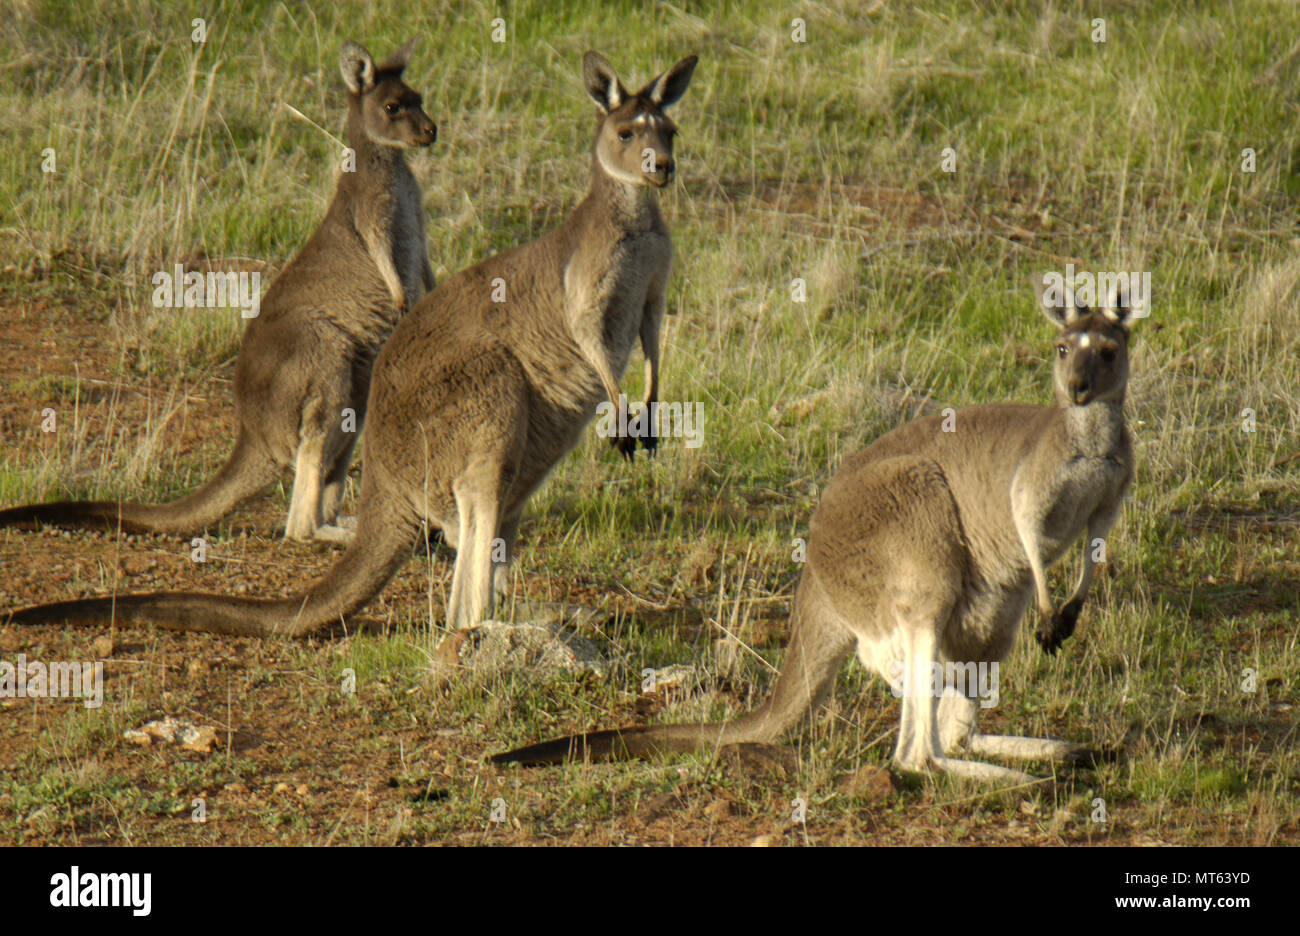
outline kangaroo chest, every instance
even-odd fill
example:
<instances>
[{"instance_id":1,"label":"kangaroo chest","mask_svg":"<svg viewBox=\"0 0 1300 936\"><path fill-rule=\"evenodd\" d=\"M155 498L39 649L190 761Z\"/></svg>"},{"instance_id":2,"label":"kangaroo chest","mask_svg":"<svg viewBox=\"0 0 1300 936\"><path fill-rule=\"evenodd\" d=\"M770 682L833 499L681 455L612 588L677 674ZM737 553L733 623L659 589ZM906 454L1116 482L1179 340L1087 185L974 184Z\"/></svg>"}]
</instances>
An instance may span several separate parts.
<instances>
[{"instance_id":1,"label":"kangaroo chest","mask_svg":"<svg viewBox=\"0 0 1300 936\"><path fill-rule=\"evenodd\" d=\"M616 374L620 376L638 339L648 298L653 288L662 288L667 279L672 257L671 241L666 234L649 231L620 239L602 255L577 254L565 270L565 290L570 306L570 318L579 334L584 324L579 320L586 317L598 331L598 337Z\"/></svg>"},{"instance_id":2,"label":"kangaroo chest","mask_svg":"<svg viewBox=\"0 0 1300 936\"><path fill-rule=\"evenodd\" d=\"M396 176L393 195L390 204L390 243L394 265L409 296L421 295L422 269L427 250L421 227L422 200L418 186L408 167L402 165Z\"/></svg>"},{"instance_id":3,"label":"kangaroo chest","mask_svg":"<svg viewBox=\"0 0 1300 936\"><path fill-rule=\"evenodd\" d=\"M1131 480L1131 451L1126 434L1120 432L1109 445L1076 448L1071 456L1062 458L1058 450L1044 449L1023 459L1006 484L1008 495L997 511L1007 521L968 530L971 540L970 586L954 620L960 624L948 633L946 650L953 659L1001 660L1010 649L1021 620L1032 601L1034 582L1026 546L1018 530L1022 525L1032 531L1030 541L1046 569L1062 559L1087 532L1091 519L1114 515Z\"/></svg>"},{"instance_id":4,"label":"kangaroo chest","mask_svg":"<svg viewBox=\"0 0 1300 936\"><path fill-rule=\"evenodd\" d=\"M564 268L562 280L564 327L568 334L529 368L533 395L523 476L528 483L548 471L557 459L575 446L606 394L595 362L602 359L616 381L621 378L640 333L646 307L653 291L664 289L673 255L668 234L651 231L621 238L606 250L577 250Z\"/></svg>"},{"instance_id":5,"label":"kangaroo chest","mask_svg":"<svg viewBox=\"0 0 1300 936\"><path fill-rule=\"evenodd\" d=\"M1128 468L1114 455L1090 456L1081 455L1065 463L1058 474L1055 489L1043 505L1039 529L1046 565L1055 562L1077 537L1086 531L1088 520L1105 505L1118 503L1126 486L1128 475Z\"/></svg>"}]
</instances>

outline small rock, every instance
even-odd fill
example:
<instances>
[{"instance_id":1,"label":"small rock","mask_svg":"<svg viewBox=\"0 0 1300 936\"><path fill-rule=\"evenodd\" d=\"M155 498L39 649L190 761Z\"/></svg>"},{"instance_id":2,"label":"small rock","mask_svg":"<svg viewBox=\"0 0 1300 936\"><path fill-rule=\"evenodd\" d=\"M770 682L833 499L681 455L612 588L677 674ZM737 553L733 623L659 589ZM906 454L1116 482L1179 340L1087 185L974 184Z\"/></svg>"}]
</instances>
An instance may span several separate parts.
<instances>
[{"instance_id":1,"label":"small rock","mask_svg":"<svg viewBox=\"0 0 1300 936\"><path fill-rule=\"evenodd\" d=\"M185 724L179 729L176 736L180 743L182 749L204 754L211 753L218 741L215 729L209 726L197 726Z\"/></svg>"},{"instance_id":2,"label":"small rock","mask_svg":"<svg viewBox=\"0 0 1300 936\"><path fill-rule=\"evenodd\" d=\"M162 719L153 720L142 726L142 730L150 735L154 740L167 743L175 742L176 731L180 725L172 716L167 716Z\"/></svg>"},{"instance_id":3,"label":"small rock","mask_svg":"<svg viewBox=\"0 0 1300 936\"><path fill-rule=\"evenodd\" d=\"M703 812L705 816L715 821L718 821L732 816L732 808L730 802L724 799L719 799L714 801L704 808Z\"/></svg>"},{"instance_id":4,"label":"small rock","mask_svg":"<svg viewBox=\"0 0 1300 936\"><path fill-rule=\"evenodd\" d=\"M458 629L450 633L440 641L434 652L435 663L455 665L459 664L461 650L468 639L468 631Z\"/></svg>"},{"instance_id":5,"label":"small rock","mask_svg":"<svg viewBox=\"0 0 1300 936\"><path fill-rule=\"evenodd\" d=\"M570 632L566 633L561 624L554 622L541 624L486 621L469 630L446 637L436 652L436 666L453 661L478 675L523 670L542 677L564 671L573 673L589 671L603 677L607 672L607 663L599 648L591 641Z\"/></svg>"},{"instance_id":6,"label":"small rock","mask_svg":"<svg viewBox=\"0 0 1300 936\"><path fill-rule=\"evenodd\" d=\"M114 647L114 643L111 635L106 634L95 638L91 644L91 651L94 656L98 658L106 658L112 655Z\"/></svg>"},{"instance_id":7,"label":"small rock","mask_svg":"<svg viewBox=\"0 0 1300 936\"><path fill-rule=\"evenodd\" d=\"M119 563L119 567L124 575L133 576L139 575L148 570L151 566L150 560L144 557L132 556L121 557ZM152 564L157 565L156 560L152 560Z\"/></svg>"},{"instance_id":8,"label":"small rock","mask_svg":"<svg viewBox=\"0 0 1300 936\"><path fill-rule=\"evenodd\" d=\"M226 792L240 794L246 794L249 792L249 788L241 782L232 782L224 785L222 789Z\"/></svg>"},{"instance_id":9,"label":"small rock","mask_svg":"<svg viewBox=\"0 0 1300 936\"><path fill-rule=\"evenodd\" d=\"M755 837L749 844L750 847L772 847L780 844L781 840L780 836L772 834L766 834Z\"/></svg>"},{"instance_id":10,"label":"small rock","mask_svg":"<svg viewBox=\"0 0 1300 936\"><path fill-rule=\"evenodd\" d=\"M883 799L894 794L900 787L888 768L872 765L868 765L841 779L837 785L839 791L845 795L872 800Z\"/></svg>"},{"instance_id":11,"label":"small rock","mask_svg":"<svg viewBox=\"0 0 1300 936\"><path fill-rule=\"evenodd\" d=\"M217 743L218 737L215 729L209 726L197 726L187 722L181 722L170 716L145 723L140 729L129 729L123 733L123 738L130 743L142 746L148 746L154 743L165 744L179 743L182 749L202 753L210 753Z\"/></svg>"},{"instance_id":12,"label":"small rock","mask_svg":"<svg viewBox=\"0 0 1300 936\"><path fill-rule=\"evenodd\" d=\"M274 793L287 793L292 791L292 788L290 784L286 782L281 782L276 784L273 790Z\"/></svg>"},{"instance_id":13,"label":"small rock","mask_svg":"<svg viewBox=\"0 0 1300 936\"><path fill-rule=\"evenodd\" d=\"M664 694L671 691L689 692L702 682L703 676L698 668L689 664L672 664L668 666L653 670L643 675L641 685L647 687L644 692Z\"/></svg>"},{"instance_id":14,"label":"small rock","mask_svg":"<svg viewBox=\"0 0 1300 936\"><path fill-rule=\"evenodd\" d=\"M309 787L305 784L302 784L297 787L295 791L297 795L301 796L305 796L309 795L310 791Z\"/></svg>"}]
</instances>

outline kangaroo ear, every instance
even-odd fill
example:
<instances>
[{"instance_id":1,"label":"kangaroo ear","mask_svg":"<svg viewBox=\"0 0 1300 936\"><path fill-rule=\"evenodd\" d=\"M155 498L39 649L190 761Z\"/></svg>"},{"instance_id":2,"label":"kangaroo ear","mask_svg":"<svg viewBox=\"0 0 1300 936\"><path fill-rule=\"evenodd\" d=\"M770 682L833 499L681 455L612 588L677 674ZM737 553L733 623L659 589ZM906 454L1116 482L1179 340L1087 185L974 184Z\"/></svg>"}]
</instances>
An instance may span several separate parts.
<instances>
[{"instance_id":1,"label":"kangaroo ear","mask_svg":"<svg viewBox=\"0 0 1300 936\"><path fill-rule=\"evenodd\" d=\"M1045 318L1054 325L1059 328L1064 328L1067 324L1066 320L1065 309L1052 304L1041 304L1040 309Z\"/></svg>"},{"instance_id":2,"label":"kangaroo ear","mask_svg":"<svg viewBox=\"0 0 1300 936\"><path fill-rule=\"evenodd\" d=\"M1133 318L1133 309L1128 286L1123 283L1117 283L1112 295L1108 297L1100 311L1108 320L1122 328L1126 333L1131 329Z\"/></svg>"},{"instance_id":3,"label":"kangaroo ear","mask_svg":"<svg viewBox=\"0 0 1300 936\"><path fill-rule=\"evenodd\" d=\"M384 72L395 72L399 74L407 67L418 41L418 36L412 36L405 44L395 51L383 62L377 66L377 71Z\"/></svg>"},{"instance_id":4,"label":"kangaroo ear","mask_svg":"<svg viewBox=\"0 0 1300 936\"><path fill-rule=\"evenodd\" d=\"M346 41L341 48L339 63L342 76L345 84L352 93L362 94L374 87L376 70L372 57L365 48L352 41Z\"/></svg>"},{"instance_id":5,"label":"kangaroo ear","mask_svg":"<svg viewBox=\"0 0 1300 936\"><path fill-rule=\"evenodd\" d=\"M628 96L612 67L601 54L589 50L583 57L583 74L586 90L603 114L607 114L618 107Z\"/></svg>"},{"instance_id":6,"label":"kangaroo ear","mask_svg":"<svg viewBox=\"0 0 1300 936\"><path fill-rule=\"evenodd\" d=\"M1043 302L1040 307L1045 317L1059 328L1064 328L1081 317L1088 314L1088 308L1083 304L1079 302L1073 289L1067 286L1064 291L1064 301L1059 305L1047 302Z\"/></svg>"},{"instance_id":7,"label":"kangaroo ear","mask_svg":"<svg viewBox=\"0 0 1300 936\"><path fill-rule=\"evenodd\" d=\"M662 109L670 106L680 100L688 88L698 57L693 55L681 60L665 72L651 81L638 94L648 98L657 106Z\"/></svg>"}]
</instances>

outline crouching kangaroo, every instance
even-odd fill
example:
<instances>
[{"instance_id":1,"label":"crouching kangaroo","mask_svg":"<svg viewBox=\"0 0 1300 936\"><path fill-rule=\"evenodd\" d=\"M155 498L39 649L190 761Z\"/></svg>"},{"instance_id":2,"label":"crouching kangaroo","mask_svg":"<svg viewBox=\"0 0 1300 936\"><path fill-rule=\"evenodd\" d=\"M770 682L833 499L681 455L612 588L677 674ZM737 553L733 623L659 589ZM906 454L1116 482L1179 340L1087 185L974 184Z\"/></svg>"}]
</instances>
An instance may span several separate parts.
<instances>
[{"instance_id":1,"label":"crouching kangaroo","mask_svg":"<svg viewBox=\"0 0 1300 936\"><path fill-rule=\"evenodd\" d=\"M492 614L495 590L502 588L520 517L528 497L576 442L604 399L618 405L618 381L638 337L648 365L647 400L656 394L661 323L672 254L670 237L653 193L674 178L673 124L663 111L687 90L697 58L684 59L633 95L626 91L605 59L590 51L584 58L585 85L600 111L593 148L591 190L556 231L457 273L424 298L396 329L375 363L357 532L348 549L327 575L296 597L264 601L195 594L161 594L72 601L20 610L11 617L17 623L109 620L233 634L306 634L352 613L372 600L410 555L424 520L457 551L447 609L448 626L466 630Z\"/></svg>"},{"instance_id":2,"label":"crouching kangaroo","mask_svg":"<svg viewBox=\"0 0 1300 936\"><path fill-rule=\"evenodd\" d=\"M976 730L977 688L939 685L936 667L1000 662L1006 658L1031 599L1036 597L1041 619L1034 636L1050 654L1072 633L1094 572L1094 539L1107 535L1133 475L1133 454L1122 411L1128 372L1129 310L1123 306L1091 312L1071 306L1048 313L1060 329L1055 344L1055 407L1008 403L962 407L946 432L942 415L921 418L892 431L846 462L828 486L811 523L806 564L796 591L787 657L770 697L753 712L727 723L642 727L603 731L528 746L492 757L498 763L546 764L581 758L610 759L709 749L725 743L774 742L801 722L828 696L842 661L854 649L864 665L886 678L902 696L900 731L893 762L906 770L936 769L983 780L1031 780L1016 770L948 756L958 751L1016 759L1072 760L1087 755L1084 749L1064 741L983 735ZM1044 574L1085 531L1082 572L1073 594L1059 610L1053 605Z\"/></svg>"},{"instance_id":3,"label":"crouching kangaroo","mask_svg":"<svg viewBox=\"0 0 1300 936\"><path fill-rule=\"evenodd\" d=\"M337 513L355 442L364 422L373 360L401 316L435 285L428 257L421 194L403 154L406 148L431 145L437 129L422 108L421 97L400 79L416 42L414 38L378 66L356 42L343 44L339 66L350 97L345 136L356 168L346 165L323 223L271 285L245 331L233 380L239 428L232 454L213 479L191 495L165 505L106 502L55 502L0 510L0 525L119 526L129 532L196 533L217 522L239 503L279 477L287 465L294 467L294 485L285 533L289 539L336 539L345 534L333 527L322 529ZM355 425L345 425L345 408L355 412Z\"/></svg>"}]
</instances>

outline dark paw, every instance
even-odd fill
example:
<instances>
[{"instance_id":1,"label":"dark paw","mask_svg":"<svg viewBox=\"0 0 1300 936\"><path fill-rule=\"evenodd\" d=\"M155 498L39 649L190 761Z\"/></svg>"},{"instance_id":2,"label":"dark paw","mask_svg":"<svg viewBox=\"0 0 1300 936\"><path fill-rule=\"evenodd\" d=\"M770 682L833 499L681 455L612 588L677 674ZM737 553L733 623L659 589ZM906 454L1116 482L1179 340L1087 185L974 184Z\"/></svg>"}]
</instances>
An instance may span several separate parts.
<instances>
[{"instance_id":1,"label":"dark paw","mask_svg":"<svg viewBox=\"0 0 1300 936\"><path fill-rule=\"evenodd\" d=\"M1054 615L1050 622L1041 622L1035 632L1036 639L1045 652L1053 656L1062 645L1074 632L1083 603L1076 599L1069 602Z\"/></svg>"},{"instance_id":2,"label":"dark paw","mask_svg":"<svg viewBox=\"0 0 1300 936\"><path fill-rule=\"evenodd\" d=\"M646 435L639 439L641 445L646 451L647 456L653 457L657 454L658 437L653 435Z\"/></svg>"},{"instance_id":3,"label":"dark paw","mask_svg":"<svg viewBox=\"0 0 1300 936\"><path fill-rule=\"evenodd\" d=\"M637 440L635 436L612 436L609 441L611 446L615 447L625 459L630 461L634 459L634 455L636 450Z\"/></svg>"}]
</instances>

